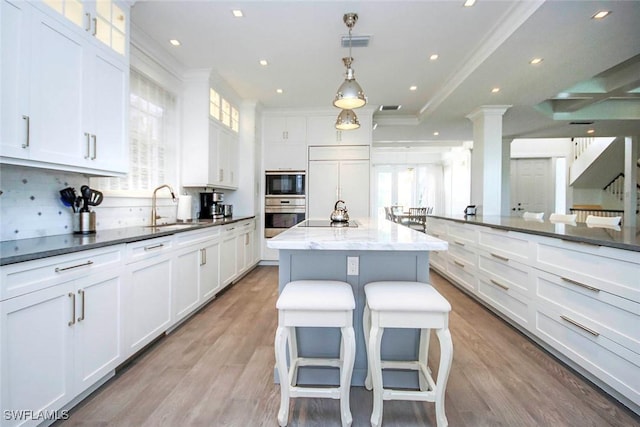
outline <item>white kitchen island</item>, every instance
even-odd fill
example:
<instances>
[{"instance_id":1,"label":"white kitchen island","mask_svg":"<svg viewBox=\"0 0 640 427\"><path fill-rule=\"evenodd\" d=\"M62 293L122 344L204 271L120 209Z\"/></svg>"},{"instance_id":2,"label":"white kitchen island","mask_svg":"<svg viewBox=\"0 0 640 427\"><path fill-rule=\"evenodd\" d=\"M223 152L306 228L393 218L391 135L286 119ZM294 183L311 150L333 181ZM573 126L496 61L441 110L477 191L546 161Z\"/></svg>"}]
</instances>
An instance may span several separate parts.
<instances>
[{"instance_id":1,"label":"white kitchen island","mask_svg":"<svg viewBox=\"0 0 640 427\"><path fill-rule=\"evenodd\" d=\"M366 373L366 356L362 320L362 314L365 301L363 286L372 281L393 280L417 281L429 283L429 251L447 251L447 242L386 220L355 219L357 227L330 227L327 220L326 226L306 226L312 224L319 224L320 220L308 220L267 241L267 247L279 250L279 291L290 281L307 279L338 280L349 283L352 287L356 302L354 317L354 326L356 333L356 358L351 385L363 386ZM339 350L339 330L327 328L299 328L297 334L299 351L302 356L313 357L337 357ZM416 360L418 332L413 330L386 330L382 342L382 359ZM339 384L338 369L301 367L298 382L302 384ZM418 387L417 376L414 372L385 371L385 383L395 387Z\"/></svg>"}]
</instances>

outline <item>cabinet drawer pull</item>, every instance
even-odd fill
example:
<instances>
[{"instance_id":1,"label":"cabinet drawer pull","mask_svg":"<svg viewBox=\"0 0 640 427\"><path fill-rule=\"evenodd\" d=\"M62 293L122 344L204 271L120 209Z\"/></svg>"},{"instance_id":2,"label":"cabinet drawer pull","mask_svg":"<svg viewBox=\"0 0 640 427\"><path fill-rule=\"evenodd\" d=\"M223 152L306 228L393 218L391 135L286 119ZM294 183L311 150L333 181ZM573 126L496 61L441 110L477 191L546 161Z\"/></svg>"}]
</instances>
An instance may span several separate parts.
<instances>
[{"instance_id":1,"label":"cabinet drawer pull","mask_svg":"<svg viewBox=\"0 0 640 427\"><path fill-rule=\"evenodd\" d=\"M595 292L600 292L600 289L598 288L587 285L571 279L563 277L560 278L564 281L575 285L589 290Z\"/></svg>"},{"instance_id":2,"label":"cabinet drawer pull","mask_svg":"<svg viewBox=\"0 0 640 427\"><path fill-rule=\"evenodd\" d=\"M90 159L91 155L90 148L90 134L86 132L85 131L84 135L86 139L86 152L85 159Z\"/></svg>"},{"instance_id":3,"label":"cabinet drawer pull","mask_svg":"<svg viewBox=\"0 0 640 427\"><path fill-rule=\"evenodd\" d=\"M490 279L490 282L499 287L505 290L509 290L509 287L498 282L493 279Z\"/></svg>"},{"instance_id":4,"label":"cabinet drawer pull","mask_svg":"<svg viewBox=\"0 0 640 427\"><path fill-rule=\"evenodd\" d=\"M154 250L155 249L161 248L165 245L162 243L159 244L150 246L145 246L144 249L146 251Z\"/></svg>"},{"instance_id":5,"label":"cabinet drawer pull","mask_svg":"<svg viewBox=\"0 0 640 427\"><path fill-rule=\"evenodd\" d=\"M462 263L456 260L454 260L454 264L455 264L463 268L466 266Z\"/></svg>"},{"instance_id":6,"label":"cabinet drawer pull","mask_svg":"<svg viewBox=\"0 0 640 427\"><path fill-rule=\"evenodd\" d=\"M567 322L583 330L596 337L600 335L599 333L585 326L566 316L562 315L560 315L561 318Z\"/></svg>"},{"instance_id":7,"label":"cabinet drawer pull","mask_svg":"<svg viewBox=\"0 0 640 427\"><path fill-rule=\"evenodd\" d=\"M507 262L505 261L509 261L509 258L501 256L497 254L493 253L491 253L491 256L498 259Z\"/></svg>"},{"instance_id":8,"label":"cabinet drawer pull","mask_svg":"<svg viewBox=\"0 0 640 427\"><path fill-rule=\"evenodd\" d=\"M71 326L75 324L76 320L75 321L76 311L76 302L75 293L70 292L68 295L71 299L72 297L72 314L71 319L68 323L68 326Z\"/></svg>"},{"instance_id":9,"label":"cabinet drawer pull","mask_svg":"<svg viewBox=\"0 0 640 427\"><path fill-rule=\"evenodd\" d=\"M28 148L30 145L30 117L26 115L23 115L22 117L26 124L26 140L24 144L22 144L22 148Z\"/></svg>"},{"instance_id":10,"label":"cabinet drawer pull","mask_svg":"<svg viewBox=\"0 0 640 427\"><path fill-rule=\"evenodd\" d=\"M60 272L64 271L81 267L85 266L89 266L93 264L93 261L90 260L85 263L80 264L72 266L60 268L61 267L56 267L54 271L57 273Z\"/></svg>"},{"instance_id":11,"label":"cabinet drawer pull","mask_svg":"<svg viewBox=\"0 0 640 427\"><path fill-rule=\"evenodd\" d=\"M464 243L456 240L453 242L456 244L464 247L465 245Z\"/></svg>"},{"instance_id":12,"label":"cabinet drawer pull","mask_svg":"<svg viewBox=\"0 0 640 427\"><path fill-rule=\"evenodd\" d=\"M93 144L93 156L91 156L91 160L95 160L97 157L97 136L94 134L92 134L91 137Z\"/></svg>"},{"instance_id":13,"label":"cabinet drawer pull","mask_svg":"<svg viewBox=\"0 0 640 427\"><path fill-rule=\"evenodd\" d=\"M81 305L81 315L77 319L78 322L83 321L85 318L85 291L83 290L79 290L78 293L80 295Z\"/></svg>"}]
</instances>

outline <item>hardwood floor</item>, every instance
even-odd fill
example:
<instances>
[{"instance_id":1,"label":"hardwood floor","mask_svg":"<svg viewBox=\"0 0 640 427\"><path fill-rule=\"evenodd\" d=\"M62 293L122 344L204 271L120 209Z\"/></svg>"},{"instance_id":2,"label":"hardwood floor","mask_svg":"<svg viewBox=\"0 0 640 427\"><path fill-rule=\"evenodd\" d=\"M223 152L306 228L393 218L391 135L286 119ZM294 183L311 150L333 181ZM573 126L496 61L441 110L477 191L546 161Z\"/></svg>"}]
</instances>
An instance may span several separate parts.
<instances>
[{"instance_id":1,"label":"hardwood floor","mask_svg":"<svg viewBox=\"0 0 640 427\"><path fill-rule=\"evenodd\" d=\"M273 383L273 341L277 320L276 305L278 276L277 267L258 267L172 333L158 341L72 411L68 420L55 424L59 426L277 426L276 414L279 406L279 387ZM511 427L548 426L604 427L611 426L640 427L640 418L595 388L438 275L432 272L431 282L453 305L450 322L454 346L454 358L446 393L446 411L450 426L507 426ZM339 426L339 401L322 399L292 399L289 426ZM436 426L432 403L385 401L383 423L385 427ZM359 386L351 389L351 408L355 426L368 426L372 406L371 393ZM438 346L434 337L430 350L430 365L437 366Z\"/></svg>"}]
</instances>

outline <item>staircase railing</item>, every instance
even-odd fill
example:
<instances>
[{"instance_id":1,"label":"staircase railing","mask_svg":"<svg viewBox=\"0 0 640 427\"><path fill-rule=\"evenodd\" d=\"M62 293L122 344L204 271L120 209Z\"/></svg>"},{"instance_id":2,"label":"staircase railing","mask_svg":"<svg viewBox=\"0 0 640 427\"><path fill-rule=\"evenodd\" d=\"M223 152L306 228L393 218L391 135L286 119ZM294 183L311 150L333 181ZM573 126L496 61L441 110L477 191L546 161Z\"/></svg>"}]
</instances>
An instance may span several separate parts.
<instances>
[{"instance_id":1,"label":"staircase railing","mask_svg":"<svg viewBox=\"0 0 640 427\"><path fill-rule=\"evenodd\" d=\"M571 139L574 145L573 159L576 160L591 144L595 139L595 137L575 137Z\"/></svg>"}]
</instances>

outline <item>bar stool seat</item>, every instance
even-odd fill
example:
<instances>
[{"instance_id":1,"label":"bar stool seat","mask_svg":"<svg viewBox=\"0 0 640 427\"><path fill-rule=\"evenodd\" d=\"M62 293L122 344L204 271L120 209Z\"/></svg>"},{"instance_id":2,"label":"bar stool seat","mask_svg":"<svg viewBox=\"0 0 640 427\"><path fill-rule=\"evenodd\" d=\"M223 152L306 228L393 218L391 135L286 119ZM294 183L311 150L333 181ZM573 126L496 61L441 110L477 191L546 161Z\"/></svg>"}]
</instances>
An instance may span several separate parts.
<instances>
[{"instance_id":1,"label":"bar stool seat","mask_svg":"<svg viewBox=\"0 0 640 427\"><path fill-rule=\"evenodd\" d=\"M448 328L448 317L451 307L448 301L429 284L417 282L387 281L365 284L366 305L364 309L363 324L368 360L368 370L365 382L366 388L374 391L371 425L377 427L382 425L383 400L393 400L427 401L435 403L437 427L448 426L444 405L445 390L453 356L453 347L450 332ZM384 328L411 328L420 329L419 355L417 361L381 361L380 350ZM404 369L417 370L418 374L420 390L402 390L383 388L382 369ZM434 328L440 343L440 363L438 368L437 383L433 379L427 364L430 332Z\"/></svg>"},{"instance_id":2,"label":"bar stool seat","mask_svg":"<svg viewBox=\"0 0 640 427\"><path fill-rule=\"evenodd\" d=\"M329 398L340 400L342 426L350 426L352 422L349 401L349 394L355 356L355 335L353 327L353 313L355 301L351 287L347 282L323 280L302 280L289 282L283 289L276 303L279 321L275 337L275 354L277 370L280 381L281 399L278 421L280 426L287 425L289 413L289 398L302 397ZM341 331L340 357L336 359L324 358L307 358L298 356L295 327L339 327ZM297 375L299 366L327 366L340 368L340 385L336 387L327 387L297 386ZM288 368L286 358L287 348L291 365Z\"/></svg>"}]
</instances>

